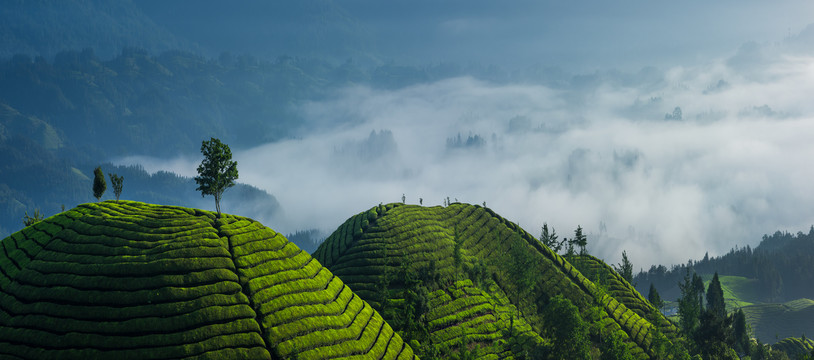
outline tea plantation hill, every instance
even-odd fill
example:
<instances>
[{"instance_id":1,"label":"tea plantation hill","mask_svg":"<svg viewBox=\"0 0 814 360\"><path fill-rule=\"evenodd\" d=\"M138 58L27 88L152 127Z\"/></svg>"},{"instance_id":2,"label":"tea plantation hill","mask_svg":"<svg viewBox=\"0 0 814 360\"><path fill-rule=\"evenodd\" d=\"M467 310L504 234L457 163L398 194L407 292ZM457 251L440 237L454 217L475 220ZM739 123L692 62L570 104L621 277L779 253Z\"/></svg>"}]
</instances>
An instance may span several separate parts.
<instances>
[{"instance_id":1,"label":"tea plantation hill","mask_svg":"<svg viewBox=\"0 0 814 360\"><path fill-rule=\"evenodd\" d=\"M772 350L777 350L785 352L790 359L796 359L803 355L810 354L814 351L814 341L807 338L792 338L786 338L772 345L771 346Z\"/></svg>"},{"instance_id":2,"label":"tea plantation hill","mask_svg":"<svg viewBox=\"0 0 814 360\"><path fill-rule=\"evenodd\" d=\"M426 207L398 204L380 205L349 218L312 255L343 280L359 295L381 311L385 306L384 317L405 337L409 338L399 314L387 310L391 308L403 308L410 289L411 278L417 277L430 284L428 298L430 304L418 318L425 322L429 335L422 340L451 353L479 346L481 358L523 357L552 346L543 314L549 298L560 294L576 305L593 330L592 341L599 348L600 338L615 334L631 346L633 354L639 359L656 358L656 343L668 346L677 337L675 328L628 284L601 261L591 257L576 257L581 267L593 269L590 276L601 281L600 287L581 273L567 260L544 246L530 234L486 208L475 205L454 203L446 207ZM460 271L455 264L456 237L463 265ZM415 351L426 351L428 344L411 343ZM531 275L531 283L524 283L523 273ZM383 284L388 286L388 291L382 291ZM519 257L524 263L517 267Z\"/></svg>"},{"instance_id":3,"label":"tea plantation hill","mask_svg":"<svg viewBox=\"0 0 814 360\"><path fill-rule=\"evenodd\" d=\"M415 359L412 351L374 309L322 265L279 234L250 219L227 214L218 219L214 213L193 209L123 201L86 204L46 219L3 239L0 254L0 358L25 359L172 359L188 358L219 359Z\"/></svg>"}]
</instances>

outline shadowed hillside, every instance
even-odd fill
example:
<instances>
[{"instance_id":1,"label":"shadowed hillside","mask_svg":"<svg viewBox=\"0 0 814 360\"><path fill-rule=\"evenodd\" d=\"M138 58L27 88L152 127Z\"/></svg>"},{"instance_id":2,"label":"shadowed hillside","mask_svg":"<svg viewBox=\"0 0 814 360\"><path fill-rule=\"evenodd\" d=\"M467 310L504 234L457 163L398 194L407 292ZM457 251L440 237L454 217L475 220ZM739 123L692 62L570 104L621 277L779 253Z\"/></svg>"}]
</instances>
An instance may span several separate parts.
<instances>
[{"instance_id":1,"label":"shadowed hillside","mask_svg":"<svg viewBox=\"0 0 814 360\"><path fill-rule=\"evenodd\" d=\"M659 327L669 339L674 337L674 328L648 305L643 305L641 297L626 283L611 291L602 290L562 257L554 253L521 228L484 207L456 203L446 207L425 207L397 204L381 205L352 217L337 229L314 253L314 257L339 276L362 297L390 317L387 307L410 303L412 277L434 282L441 291L462 293L441 299L436 296L424 316L430 336L426 337L432 344L455 351L462 349L462 335L448 333L433 324L434 312L445 303L467 298L466 293L486 294L485 298L492 297L469 306L451 306L456 309L445 313L446 322L464 323L482 313L500 318L499 307L480 306L480 313L471 310L481 304L497 304L514 308L509 321L492 323L497 329L491 332L473 330L468 340L485 350L480 353L485 359L491 354L520 356L525 353L550 350L551 343L547 341L552 324L546 323L544 314L551 297L562 295L578 307L583 318L590 324L594 343L604 336L617 335L631 346L631 351L637 358L649 358L655 354L653 347L656 328L648 320L648 316L658 316ZM508 326L521 321L532 326L527 339L518 341ZM473 284L468 291L459 291L462 277ZM391 322L398 331L406 330L399 324ZM456 266L456 253L460 254L460 265Z\"/></svg>"},{"instance_id":2,"label":"shadowed hillside","mask_svg":"<svg viewBox=\"0 0 814 360\"><path fill-rule=\"evenodd\" d=\"M2 240L0 258L0 357L31 359L53 358L70 359L163 359L176 358L327 359L348 357L413 359L412 351L374 309L322 265L279 234L250 219L226 214L218 219L214 213L186 208L113 201L84 205L46 219Z\"/></svg>"}]
</instances>

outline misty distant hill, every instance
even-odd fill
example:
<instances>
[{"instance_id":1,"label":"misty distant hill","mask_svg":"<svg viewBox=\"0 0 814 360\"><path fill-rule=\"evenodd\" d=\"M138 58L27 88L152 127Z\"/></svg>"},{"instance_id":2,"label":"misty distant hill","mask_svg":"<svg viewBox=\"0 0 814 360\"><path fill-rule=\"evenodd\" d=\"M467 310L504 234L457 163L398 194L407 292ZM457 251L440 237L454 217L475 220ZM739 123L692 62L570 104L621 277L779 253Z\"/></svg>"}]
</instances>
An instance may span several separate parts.
<instances>
[{"instance_id":1,"label":"misty distant hill","mask_svg":"<svg viewBox=\"0 0 814 360\"><path fill-rule=\"evenodd\" d=\"M0 57L9 57L18 53L49 58L66 49L80 50L86 48L92 48L101 58L110 58L120 53L123 48L136 47L158 52L174 49L193 50L197 48L186 41L180 39L145 15L143 11L130 0L111 1L101 0L45 0L23 1L3 1L0 12Z\"/></svg>"},{"instance_id":2,"label":"misty distant hill","mask_svg":"<svg viewBox=\"0 0 814 360\"><path fill-rule=\"evenodd\" d=\"M287 1L275 1L255 0L228 2L213 0L184 0L178 1L144 0L135 3L149 18L175 35L200 47L204 55L217 56L225 51L234 55L249 54L270 59L283 55L317 57L335 60L355 59L360 60L370 53L370 32L342 7L342 2L325 0Z\"/></svg>"}]
</instances>

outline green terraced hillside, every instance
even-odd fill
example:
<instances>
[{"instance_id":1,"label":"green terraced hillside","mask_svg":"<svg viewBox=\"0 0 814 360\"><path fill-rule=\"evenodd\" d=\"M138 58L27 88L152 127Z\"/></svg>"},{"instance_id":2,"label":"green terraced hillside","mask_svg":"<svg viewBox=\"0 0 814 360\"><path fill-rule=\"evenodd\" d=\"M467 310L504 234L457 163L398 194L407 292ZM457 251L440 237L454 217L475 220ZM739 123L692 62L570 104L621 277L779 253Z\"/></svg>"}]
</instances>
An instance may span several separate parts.
<instances>
[{"instance_id":1,"label":"green terraced hillside","mask_svg":"<svg viewBox=\"0 0 814 360\"><path fill-rule=\"evenodd\" d=\"M455 204L445 207L426 207L398 204L378 206L349 218L313 253L314 257L340 277L363 298L381 310L382 278L392 273L393 280L387 282L389 303L399 304L404 301L405 285L402 280L405 274L422 274L433 268L441 279L442 288L455 290L457 278L469 278L479 292L495 299L506 299L502 305L515 307L513 321L524 321L537 335L545 335L545 324L541 315L549 298L561 294L581 309L583 317L604 336L614 333L630 345L634 354L641 359L655 357L653 346L654 337L663 329L671 339L675 330L659 315L659 326L654 326L636 310L646 309L637 301L630 302L627 298L640 299L641 295L620 295L624 290L615 293L603 291L562 257L554 253L517 225L500 217L489 209L475 205ZM529 352L528 348L510 346L512 331L503 327L506 322L497 322L496 329L488 335L477 339L477 345L491 350L482 357L519 356L521 351ZM484 314L500 317L497 305L490 313L487 306L500 302L479 300L478 304L458 310L447 311L447 322L467 323L477 307ZM441 332L429 324L432 342L450 345L453 351L460 348L460 342L456 346L453 332ZM526 286L513 270L518 254L529 254L522 272L532 274L531 286ZM460 240L460 250L463 266L456 270L454 256L455 238ZM544 345L548 340L531 336L527 344ZM456 299L450 297L432 305L436 308ZM625 289L635 292L628 284ZM626 304L636 304L632 309Z\"/></svg>"},{"instance_id":2,"label":"green terraced hillside","mask_svg":"<svg viewBox=\"0 0 814 360\"><path fill-rule=\"evenodd\" d=\"M589 279L603 291L606 291L612 297L620 302L641 317L648 319L652 323L658 322L661 332L671 338L677 336L678 329L665 317L659 314L656 314L657 310L629 283L606 263L591 255L577 255L568 259L583 275Z\"/></svg>"},{"instance_id":3,"label":"green terraced hillside","mask_svg":"<svg viewBox=\"0 0 814 360\"><path fill-rule=\"evenodd\" d=\"M788 355L790 359L796 359L800 356L807 354L811 354L814 349L814 341L807 338L786 338L770 346L775 350L779 350L784 352Z\"/></svg>"},{"instance_id":4,"label":"green terraced hillside","mask_svg":"<svg viewBox=\"0 0 814 360\"><path fill-rule=\"evenodd\" d=\"M754 336L763 342L769 344L788 337L799 337L803 335L810 336L814 333L814 301L809 299L800 299L783 303L756 304L742 307L743 312L745 313L747 322L751 327Z\"/></svg>"},{"instance_id":5,"label":"green terraced hillside","mask_svg":"<svg viewBox=\"0 0 814 360\"><path fill-rule=\"evenodd\" d=\"M248 218L226 215L220 218L208 211L123 201L86 204L44 220L2 240L0 256L0 358L23 359L174 359L186 358L221 359L415 359L413 352L370 305L350 290L338 277L281 235Z\"/></svg>"},{"instance_id":6,"label":"green terraced hillside","mask_svg":"<svg viewBox=\"0 0 814 360\"><path fill-rule=\"evenodd\" d=\"M728 311L732 311L742 307L766 302L768 300L761 288L757 279L752 279L744 277L721 275L719 279L724 294L726 306ZM707 288L714 274L703 274L701 276L704 281L705 288Z\"/></svg>"}]
</instances>

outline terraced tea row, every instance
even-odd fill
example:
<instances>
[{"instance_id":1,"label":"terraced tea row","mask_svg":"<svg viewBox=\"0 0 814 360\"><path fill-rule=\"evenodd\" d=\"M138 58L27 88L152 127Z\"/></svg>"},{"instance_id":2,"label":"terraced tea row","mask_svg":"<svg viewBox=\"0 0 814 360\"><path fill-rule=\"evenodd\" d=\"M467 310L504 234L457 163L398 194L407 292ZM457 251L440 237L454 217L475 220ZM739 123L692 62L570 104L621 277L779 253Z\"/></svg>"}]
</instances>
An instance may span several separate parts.
<instances>
[{"instance_id":1,"label":"terraced tea row","mask_svg":"<svg viewBox=\"0 0 814 360\"><path fill-rule=\"evenodd\" d=\"M660 331L670 339L672 340L677 334L678 329L667 318L662 315L629 283L625 280L607 264L600 260L590 255L575 255L568 260L586 277L602 290L607 292L612 298L624 305L628 310L636 313L639 317L649 320L651 323L658 322Z\"/></svg>"},{"instance_id":2,"label":"terraced tea row","mask_svg":"<svg viewBox=\"0 0 814 360\"><path fill-rule=\"evenodd\" d=\"M430 294L430 310L426 316L432 336L442 339L442 344L450 349L468 341L483 345L479 352L482 357L495 359L511 357L515 354L540 352L546 343L522 317L516 317L517 309L504 297L493 296L475 287L469 279L456 282L451 288L435 291ZM507 332L511 341L506 341Z\"/></svg>"},{"instance_id":3,"label":"terraced tea row","mask_svg":"<svg viewBox=\"0 0 814 360\"><path fill-rule=\"evenodd\" d=\"M647 358L652 336L652 324L620 301L600 290L559 255L555 254L518 226L500 217L488 209L475 205L453 204L446 207L424 207L398 204L379 206L350 218L335 231L313 255L344 280L361 296L377 307L377 280L381 274L394 274L405 262L414 273L433 265L441 278L454 279L456 273L479 273L497 281L500 295L524 293L524 286L512 272L515 254L531 254L531 259L524 270L533 274L532 288L541 289L548 296L562 294L582 309L597 305L601 307L600 321L606 332L614 332L634 346L633 351L641 358ZM527 316L539 318L538 307L533 297L524 296L510 299ZM460 239L461 269L455 268L455 238ZM635 300L629 303L638 305L636 292L631 288L620 289L619 296L624 291L634 292L623 294ZM398 278L391 283L391 293L398 294L402 285Z\"/></svg>"},{"instance_id":4,"label":"terraced tea row","mask_svg":"<svg viewBox=\"0 0 814 360\"><path fill-rule=\"evenodd\" d=\"M198 358L276 358L325 359L362 357L413 359L412 351L372 308L319 263L277 233L250 219L226 215L222 219L207 211L130 202L105 202L98 204L87 204L39 222L3 240L0 256L0 357L29 359L52 358L70 359L105 358L139 359Z\"/></svg>"}]
</instances>

